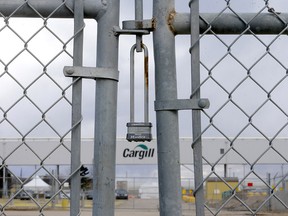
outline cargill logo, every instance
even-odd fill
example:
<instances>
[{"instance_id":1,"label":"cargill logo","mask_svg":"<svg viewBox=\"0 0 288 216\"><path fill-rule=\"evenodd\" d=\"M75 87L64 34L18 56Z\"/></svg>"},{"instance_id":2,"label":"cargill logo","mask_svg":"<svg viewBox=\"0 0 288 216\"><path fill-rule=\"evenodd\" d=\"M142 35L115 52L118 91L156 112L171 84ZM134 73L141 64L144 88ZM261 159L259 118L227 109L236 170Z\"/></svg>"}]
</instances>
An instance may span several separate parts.
<instances>
[{"instance_id":1,"label":"cargill logo","mask_svg":"<svg viewBox=\"0 0 288 216\"><path fill-rule=\"evenodd\" d=\"M128 148L124 149L123 153L123 157L125 158L129 157L130 158L137 158L141 160L144 158L151 158L155 155L154 154L155 149L153 148L148 148L146 145L142 144L138 144L134 149L130 149Z\"/></svg>"}]
</instances>

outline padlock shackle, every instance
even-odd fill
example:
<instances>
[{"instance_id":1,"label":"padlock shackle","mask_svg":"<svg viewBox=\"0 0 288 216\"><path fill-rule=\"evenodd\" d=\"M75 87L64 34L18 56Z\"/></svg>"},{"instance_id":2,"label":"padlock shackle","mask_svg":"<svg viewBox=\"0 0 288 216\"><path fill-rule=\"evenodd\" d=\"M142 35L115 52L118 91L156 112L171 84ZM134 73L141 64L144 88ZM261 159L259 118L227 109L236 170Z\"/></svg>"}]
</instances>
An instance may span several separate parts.
<instances>
[{"instance_id":1,"label":"padlock shackle","mask_svg":"<svg viewBox=\"0 0 288 216\"><path fill-rule=\"evenodd\" d=\"M147 47L143 44L141 45L144 52L144 122L149 122L149 69L148 65L149 67L148 51ZM135 120L134 115L135 117L135 92L134 94L135 86L135 73L134 64L135 66L134 56L137 45L135 44L131 47L130 54L130 122L134 122Z\"/></svg>"}]
</instances>

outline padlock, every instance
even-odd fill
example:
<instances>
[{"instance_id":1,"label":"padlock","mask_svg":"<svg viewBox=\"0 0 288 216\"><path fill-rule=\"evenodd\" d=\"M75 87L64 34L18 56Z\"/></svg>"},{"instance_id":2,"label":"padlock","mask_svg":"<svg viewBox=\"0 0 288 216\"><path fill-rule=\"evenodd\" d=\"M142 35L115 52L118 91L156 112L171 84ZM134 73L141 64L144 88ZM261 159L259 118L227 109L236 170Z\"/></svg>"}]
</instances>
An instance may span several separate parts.
<instances>
[{"instance_id":1,"label":"padlock","mask_svg":"<svg viewBox=\"0 0 288 216\"><path fill-rule=\"evenodd\" d=\"M148 122L131 122L127 123L127 134L126 139L131 142L131 141L140 142L149 141L149 143L152 139L152 132L151 134L152 123Z\"/></svg>"},{"instance_id":2,"label":"padlock","mask_svg":"<svg viewBox=\"0 0 288 216\"><path fill-rule=\"evenodd\" d=\"M130 121L127 125L127 134L126 139L131 142L131 141L140 142L149 141L149 143L152 139L152 132L151 134L152 123L149 122L149 94L148 90L149 85L148 78L148 51L147 47L143 44L141 45L143 50L144 50L144 122L134 122L134 67L134 52L136 49L136 45L137 44L133 45L130 51Z\"/></svg>"}]
</instances>

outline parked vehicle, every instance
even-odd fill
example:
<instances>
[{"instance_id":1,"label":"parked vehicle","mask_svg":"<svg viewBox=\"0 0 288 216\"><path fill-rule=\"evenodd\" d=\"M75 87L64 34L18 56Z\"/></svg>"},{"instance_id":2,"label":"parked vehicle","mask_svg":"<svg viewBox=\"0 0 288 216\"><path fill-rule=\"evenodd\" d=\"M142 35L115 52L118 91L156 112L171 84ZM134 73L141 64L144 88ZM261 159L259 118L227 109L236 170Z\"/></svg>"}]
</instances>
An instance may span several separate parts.
<instances>
[{"instance_id":1,"label":"parked vehicle","mask_svg":"<svg viewBox=\"0 0 288 216\"><path fill-rule=\"evenodd\" d=\"M85 196L87 200L92 200L93 198L93 190L88 190L90 191L85 192Z\"/></svg>"},{"instance_id":2,"label":"parked vehicle","mask_svg":"<svg viewBox=\"0 0 288 216\"><path fill-rule=\"evenodd\" d=\"M16 195L15 199L26 200L30 200L31 198L32 196L33 198L33 191L21 191L20 193Z\"/></svg>"},{"instance_id":3,"label":"parked vehicle","mask_svg":"<svg viewBox=\"0 0 288 216\"><path fill-rule=\"evenodd\" d=\"M123 189L116 189L115 192L115 198L118 199L127 199L128 201L128 194L127 190Z\"/></svg>"},{"instance_id":4,"label":"parked vehicle","mask_svg":"<svg viewBox=\"0 0 288 216\"><path fill-rule=\"evenodd\" d=\"M44 194L44 198L46 199L50 199L52 196L52 192L48 191L45 191Z\"/></svg>"}]
</instances>

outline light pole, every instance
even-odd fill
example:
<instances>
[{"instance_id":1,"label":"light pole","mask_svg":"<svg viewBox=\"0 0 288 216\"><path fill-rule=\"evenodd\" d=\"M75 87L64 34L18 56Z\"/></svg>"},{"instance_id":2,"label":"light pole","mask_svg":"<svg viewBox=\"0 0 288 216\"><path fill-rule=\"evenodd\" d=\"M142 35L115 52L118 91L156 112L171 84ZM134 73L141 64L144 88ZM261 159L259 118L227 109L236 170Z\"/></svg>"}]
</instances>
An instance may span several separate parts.
<instances>
[{"instance_id":1,"label":"light pole","mask_svg":"<svg viewBox=\"0 0 288 216\"><path fill-rule=\"evenodd\" d=\"M7 191L6 176L6 169L5 162L3 168L2 174L3 173L2 177L3 185L3 192L2 197L5 198L7 197ZM4 141L3 146L3 160L5 160L6 154L6 144Z\"/></svg>"}]
</instances>

